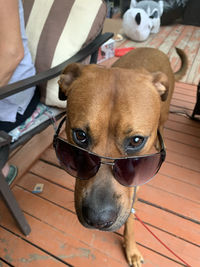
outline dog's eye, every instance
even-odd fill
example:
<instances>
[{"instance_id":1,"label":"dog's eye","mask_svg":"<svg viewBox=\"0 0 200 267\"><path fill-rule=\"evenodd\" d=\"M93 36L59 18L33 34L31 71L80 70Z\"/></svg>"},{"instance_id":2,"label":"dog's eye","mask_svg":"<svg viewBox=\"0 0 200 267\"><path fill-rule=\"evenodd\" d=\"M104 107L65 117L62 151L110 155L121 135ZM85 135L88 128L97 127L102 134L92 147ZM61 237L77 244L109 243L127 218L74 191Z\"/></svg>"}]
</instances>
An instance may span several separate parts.
<instances>
[{"instance_id":1,"label":"dog's eye","mask_svg":"<svg viewBox=\"0 0 200 267\"><path fill-rule=\"evenodd\" d=\"M142 149L146 142L147 138L142 136L141 136L137 135L139 136L134 136L128 139L127 145L126 148L126 152L129 153L133 153L138 151Z\"/></svg>"},{"instance_id":2,"label":"dog's eye","mask_svg":"<svg viewBox=\"0 0 200 267\"><path fill-rule=\"evenodd\" d=\"M73 132L73 139L76 144L84 148L86 148L88 145L88 137L87 135L83 130L79 129L74 129Z\"/></svg>"},{"instance_id":3,"label":"dog's eye","mask_svg":"<svg viewBox=\"0 0 200 267\"><path fill-rule=\"evenodd\" d=\"M143 143L144 139L143 137L139 136L135 136L131 138L130 141L129 145L133 147L137 147L141 145Z\"/></svg>"}]
</instances>

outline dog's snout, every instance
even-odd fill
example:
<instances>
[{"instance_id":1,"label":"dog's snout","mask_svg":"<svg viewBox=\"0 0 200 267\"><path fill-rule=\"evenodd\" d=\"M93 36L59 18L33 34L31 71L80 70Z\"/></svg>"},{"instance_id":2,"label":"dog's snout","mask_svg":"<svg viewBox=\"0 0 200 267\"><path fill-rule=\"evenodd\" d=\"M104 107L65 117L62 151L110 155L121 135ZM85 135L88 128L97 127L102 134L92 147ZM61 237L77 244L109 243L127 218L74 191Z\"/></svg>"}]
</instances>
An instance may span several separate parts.
<instances>
[{"instance_id":1,"label":"dog's snout","mask_svg":"<svg viewBox=\"0 0 200 267\"><path fill-rule=\"evenodd\" d=\"M120 207L119 203L120 195L116 194L112 184L110 180L106 180L106 178L98 179L100 177L96 176L94 181L92 185L84 192L84 196L81 200L79 204L76 208L80 214L79 219L84 226L101 230L106 231L111 231L116 224L119 216L120 211Z\"/></svg>"},{"instance_id":2,"label":"dog's snout","mask_svg":"<svg viewBox=\"0 0 200 267\"><path fill-rule=\"evenodd\" d=\"M117 218L117 214L116 210L109 206L102 210L101 211L95 210L88 206L83 206L82 209L82 214L85 221L88 225L93 227L97 229L104 229L108 228L113 225Z\"/></svg>"}]
</instances>

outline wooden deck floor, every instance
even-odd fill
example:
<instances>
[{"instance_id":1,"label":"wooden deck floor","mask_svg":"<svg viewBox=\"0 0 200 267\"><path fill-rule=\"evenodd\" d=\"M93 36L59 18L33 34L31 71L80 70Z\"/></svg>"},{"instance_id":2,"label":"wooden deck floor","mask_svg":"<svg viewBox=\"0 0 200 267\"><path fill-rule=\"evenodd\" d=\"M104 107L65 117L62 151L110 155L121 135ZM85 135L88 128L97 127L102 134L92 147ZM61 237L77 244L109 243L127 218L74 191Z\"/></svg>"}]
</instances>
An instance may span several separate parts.
<instances>
[{"instance_id":1,"label":"wooden deck floor","mask_svg":"<svg viewBox=\"0 0 200 267\"><path fill-rule=\"evenodd\" d=\"M65 173L58 165L52 146L49 146L29 170L17 180L12 189L32 229L31 233L27 238L20 232L3 201L0 198L0 267L14 266L25 267L57 267L61 266L90 267L110 267L127 266L122 246L123 238L123 228L117 232L111 233L89 230L82 227L78 221L74 209L74 199L73 195L74 185L74 179ZM136 205L136 213L163 242L193 267L198 267L200 262L200 128L200 124L176 113L171 113L165 127L165 142L167 146L167 158L160 171L151 182L141 187L138 196L139 198ZM145 267L174 267L184 265L168 251L136 220L136 240L145 260ZM196 94L196 86L177 82L171 105L171 110L192 112L194 106ZM31 193L37 182L44 184L44 191L40 194ZM26 161L25 154L14 163L20 168ZM35 145L29 149L29 153L34 153Z\"/></svg>"},{"instance_id":2,"label":"wooden deck floor","mask_svg":"<svg viewBox=\"0 0 200 267\"><path fill-rule=\"evenodd\" d=\"M130 41L126 41L125 46L129 47L130 46L138 47L139 46L144 46L158 48L169 56L173 68L175 69L179 67L179 60L174 48L174 47L178 47L184 50L188 56L189 66L188 70L186 74L181 81L190 84L198 84L200 77L200 27L179 25L172 26L163 26L158 34L150 35L146 42L138 43Z\"/></svg>"},{"instance_id":3,"label":"wooden deck floor","mask_svg":"<svg viewBox=\"0 0 200 267\"><path fill-rule=\"evenodd\" d=\"M115 233L109 233L87 230L80 225L75 214L73 197L74 179L66 174L59 166L51 145L22 178L18 180L12 189L23 210L32 229L31 234L27 237L22 235L3 202L0 200L0 266L39 266L43 267L50 266L102 266L127 266L122 247L122 229ZM149 183L141 187L136 208L138 216L149 226L151 230L175 252L193 267L199 266L200 258L199 242L200 238L200 137L200 124L177 114L170 114L165 130L165 140L167 147L167 159L157 176ZM163 267L180 266L181 262L158 243L158 241L136 220L136 239L145 259L145 266L159 266ZM171 107L172 110L180 110L184 108L191 112L195 101L196 87L178 83L176 87ZM36 183L44 183L44 191L40 194L33 194L32 191Z\"/></svg>"},{"instance_id":4,"label":"wooden deck floor","mask_svg":"<svg viewBox=\"0 0 200 267\"><path fill-rule=\"evenodd\" d=\"M176 24L171 26L161 26L159 33L155 34L151 34L147 40L143 42L135 42L131 40L125 39L121 42L117 43L117 46L122 47L151 47L159 49L169 56L173 69L176 70L179 66L180 62L174 48L177 47L183 49L186 53L188 58L189 66L186 75L182 78L181 82L189 84L197 85L200 80L200 27L194 26L190 26ZM111 31L115 33L123 33L121 24L121 20L107 19L105 25L105 31Z\"/></svg>"}]
</instances>

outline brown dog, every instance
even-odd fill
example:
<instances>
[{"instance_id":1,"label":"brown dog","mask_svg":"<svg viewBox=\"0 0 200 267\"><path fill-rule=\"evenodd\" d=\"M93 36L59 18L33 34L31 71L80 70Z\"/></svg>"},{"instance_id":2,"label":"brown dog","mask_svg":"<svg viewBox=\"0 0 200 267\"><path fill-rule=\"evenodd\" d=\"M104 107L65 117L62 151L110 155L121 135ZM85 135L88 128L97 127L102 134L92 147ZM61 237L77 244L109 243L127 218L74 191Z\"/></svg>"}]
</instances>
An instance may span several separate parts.
<instances>
[{"instance_id":1,"label":"brown dog","mask_svg":"<svg viewBox=\"0 0 200 267\"><path fill-rule=\"evenodd\" d=\"M96 65L90 65L86 66L79 64L72 64L66 67L60 78L59 83L60 90L59 98L63 100L68 99L66 127L67 140L71 143L102 156L116 158L124 157L128 155L144 155L148 154L157 141L157 132L158 128L163 135L163 126L168 116L170 102L174 87L174 81L179 79L185 74L187 66L187 59L183 51L179 49L176 50L181 59L182 63L180 70L174 74L172 70L167 56L159 50L151 48L137 48L118 60L111 69ZM82 180L76 179L75 194L75 204L78 217L80 221L84 226L108 231L113 231L119 228L125 223L125 230L124 234L125 242L125 250L128 261L131 266L140 266L143 259L136 246L133 233L133 215L129 217L132 206L134 192L133 187L127 187L122 185L113 177L112 168L109 164L102 164L97 173L91 178L87 180Z\"/></svg>"}]
</instances>

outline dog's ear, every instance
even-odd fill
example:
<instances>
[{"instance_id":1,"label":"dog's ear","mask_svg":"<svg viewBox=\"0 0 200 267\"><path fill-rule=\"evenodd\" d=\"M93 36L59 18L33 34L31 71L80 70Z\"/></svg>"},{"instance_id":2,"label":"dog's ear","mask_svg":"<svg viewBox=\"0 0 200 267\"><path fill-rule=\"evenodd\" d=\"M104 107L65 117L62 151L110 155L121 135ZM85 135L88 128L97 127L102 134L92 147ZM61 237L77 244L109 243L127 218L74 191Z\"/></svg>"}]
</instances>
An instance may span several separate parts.
<instances>
[{"instance_id":1,"label":"dog's ear","mask_svg":"<svg viewBox=\"0 0 200 267\"><path fill-rule=\"evenodd\" d=\"M59 99L62 100L66 100L70 90L70 86L76 78L77 79L81 74L81 70L83 67L83 65L78 63L72 63L66 67L61 75L59 81L58 79L59 89Z\"/></svg>"},{"instance_id":2,"label":"dog's ear","mask_svg":"<svg viewBox=\"0 0 200 267\"><path fill-rule=\"evenodd\" d=\"M153 76L153 83L161 97L161 99L162 101L166 101L168 96L169 87L169 83L167 75L161 72L156 72L152 74Z\"/></svg>"}]
</instances>

